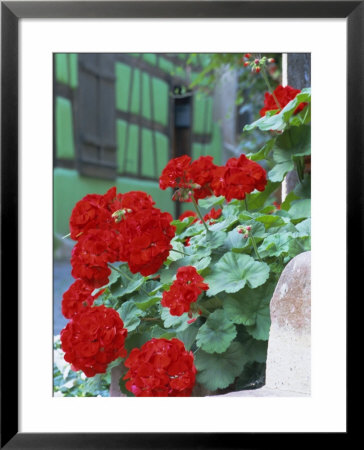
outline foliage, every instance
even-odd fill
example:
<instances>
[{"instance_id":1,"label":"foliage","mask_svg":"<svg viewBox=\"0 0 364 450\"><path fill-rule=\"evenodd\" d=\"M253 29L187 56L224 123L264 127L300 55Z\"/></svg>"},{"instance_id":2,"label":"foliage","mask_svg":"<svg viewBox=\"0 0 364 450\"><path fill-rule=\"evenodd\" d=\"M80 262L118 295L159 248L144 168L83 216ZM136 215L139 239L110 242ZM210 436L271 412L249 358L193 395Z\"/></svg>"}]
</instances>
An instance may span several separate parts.
<instances>
[{"instance_id":1,"label":"foliage","mask_svg":"<svg viewBox=\"0 0 364 450\"><path fill-rule=\"evenodd\" d=\"M270 324L269 304L279 277L287 263L295 256L310 249L310 179L304 169L305 157L310 156L310 89L305 89L279 111L270 112L244 128L244 134L256 130L267 135L261 148L247 156L252 161L265 161L269 167L267 188L247 194L245 199L233 199L228 203L223 196L199 199L197 205L203 208L221 207L221 216L206 223L190 217L171 222L176 228L168 257L157 271L147 276L131 272L127 264L120 262L114 263L112 275L93 304L114 308L119 314L128 332L124 347L130 352L154 338L169 339L176 338L183 342L187 350L193 352L197 374L197 381L208 390L217 391L221 389L238 390L263 383ZM209 288L200 290L189 311L179 316L171 315L169 309L162 306L163 293L170 290L179 269L187 266L193 266ZM70 371L69 365L60 365L61 351L57 342L55 365L55 391L67 395L87 396L92 395L106 395L112 362L105 373L95 377L93 383ZM286 198L282 205L273 205L273 196L288 172L293 169L297 171L301 183ZM214 57L211 64L195 83L218 63ZM131 396L124 383L121 379L121 390ZM297 113L297 106L305 104L303 110ZM222 57L219 62L229 62Z\"/></svg>"}]
</instances>

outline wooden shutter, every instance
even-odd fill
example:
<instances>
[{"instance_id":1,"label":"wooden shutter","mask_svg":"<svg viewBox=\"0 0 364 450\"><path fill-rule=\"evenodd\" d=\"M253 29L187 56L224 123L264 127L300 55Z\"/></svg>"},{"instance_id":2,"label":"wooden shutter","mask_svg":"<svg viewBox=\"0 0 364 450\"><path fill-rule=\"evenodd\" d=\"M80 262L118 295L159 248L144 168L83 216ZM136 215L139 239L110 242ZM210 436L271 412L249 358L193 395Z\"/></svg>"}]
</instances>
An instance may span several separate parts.
<instances>
[{"instance_id":1,"label":"wooden shutter","mask_svg":"<svg viewBox=\"0 0 364 450\"><path fill-rule=\"evenodd\" d=\"M112 179L116 177L116 170L117 166L116 157L115 109L115 89L114 58L108 54L79 54L79 86L76 112L78 129L77 156L77 166L80 174L99 178Z\"/></svg>"}]
</instances>

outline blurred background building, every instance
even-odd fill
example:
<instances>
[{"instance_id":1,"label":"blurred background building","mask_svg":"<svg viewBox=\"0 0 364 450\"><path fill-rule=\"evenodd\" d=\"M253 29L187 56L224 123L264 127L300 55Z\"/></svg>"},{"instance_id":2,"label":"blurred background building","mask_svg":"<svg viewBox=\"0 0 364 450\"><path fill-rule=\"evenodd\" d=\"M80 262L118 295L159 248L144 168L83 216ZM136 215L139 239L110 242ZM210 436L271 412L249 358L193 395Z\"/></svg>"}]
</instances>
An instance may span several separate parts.
<instances>
[{"instance_id":1,"label":"blurred background building","mask_svg":"<svg viewBox=\"0 0 364 450\"><path fill-rule=\"evenodd\" d=\"M212 155L216 164L220 164L222 157L221 131L218 117L213 113L214 97L200 90L191 90L187 87L203 69L209 55L198 54L193 64L187 64L189 54L54 54L54 232L59 235L65 235L69 232L68 223L72 209L76 202L89 193L104 193L112 186L116 186L119 193L134 190L142 190L150 194L156 202L156 206L176 217L179 204L171 200L171 192L159 190L158 180L162 170L170 159L188 153L194 160L201 155Z\"/></svg>"}]
</instances>

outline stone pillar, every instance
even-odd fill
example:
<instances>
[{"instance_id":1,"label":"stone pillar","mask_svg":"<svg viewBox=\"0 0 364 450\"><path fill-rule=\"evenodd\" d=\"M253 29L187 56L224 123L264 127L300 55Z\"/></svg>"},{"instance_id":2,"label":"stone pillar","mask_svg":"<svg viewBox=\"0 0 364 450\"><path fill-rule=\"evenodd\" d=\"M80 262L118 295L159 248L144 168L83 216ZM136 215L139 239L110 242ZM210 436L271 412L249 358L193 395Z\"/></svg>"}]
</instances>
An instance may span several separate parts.
<instances>
[{"instance_id":1,"label":"stone pillar","mask_svg":"<svg viewBox=\"0 0 364 450\"><path fill-rule=\"evenodd\" d=\"M310 395L311 365L311 252L304 252L292 259L282 273L273 295L270 306L271 324L267 357L266 388L275 390L295 392Z\"/></svg>"}]
</instances>

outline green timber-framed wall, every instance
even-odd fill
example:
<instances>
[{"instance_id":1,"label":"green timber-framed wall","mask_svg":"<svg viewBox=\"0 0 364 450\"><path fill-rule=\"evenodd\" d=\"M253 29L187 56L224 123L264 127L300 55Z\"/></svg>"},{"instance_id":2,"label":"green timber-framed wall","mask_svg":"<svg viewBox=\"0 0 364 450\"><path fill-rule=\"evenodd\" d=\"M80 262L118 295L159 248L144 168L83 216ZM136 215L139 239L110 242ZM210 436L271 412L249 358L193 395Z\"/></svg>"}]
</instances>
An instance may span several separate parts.
<instances>
[{"instance_id":1,"label":"green timber-framed wall","mask_svg":"<svg viewBox=\"0 0 364 450\"><path fill-rule=\"evenodd\" d=\"M189 73L186 64L189 54L66 54L56 53L54 57L54 125L53 153L54 159L54 233L62 235L67 234L69 217L76 202L89 193L104 193L114 185L119 192L143 190L152 196L158 208L169 212L175 217L180 211L176 211L176 203L171 200L172 190L159 190L158 178L163 168L170 159L181 154L175 147L175 92L175 86L186 86L206 64L209 55L198 54L197 63ZM191 97L190 140L188 150L193 160L204 154L213 156L216 164L221 164L221 138L219 125L212 120L213 97L198 91L187 94ZM180 205L183 210L190 209L189 203Z\"/></svg>"}]
</instances>

